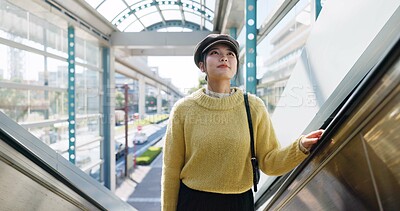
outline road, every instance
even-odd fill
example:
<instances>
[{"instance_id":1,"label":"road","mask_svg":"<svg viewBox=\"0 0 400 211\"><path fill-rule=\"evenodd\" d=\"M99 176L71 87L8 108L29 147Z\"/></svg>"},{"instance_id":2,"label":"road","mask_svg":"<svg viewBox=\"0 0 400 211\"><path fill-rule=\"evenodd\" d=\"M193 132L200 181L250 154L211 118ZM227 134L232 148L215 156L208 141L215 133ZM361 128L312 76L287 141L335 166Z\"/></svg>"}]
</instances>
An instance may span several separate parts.
<instances>
[{"instance_id":1,"label":"road","mask_svg":"<svg viewBox=\"0 0 400 211\"><path fill-rule=\"evenodd\" d=\"M131 139L129 143L128 144L128 148L129 146L128 152L129 154L133 154L137 156L140 156L143 152L147 150L147 148L157 143L164 136L166 129L166 125L164 124L158 128L153 128L154 132L150 135L149 136L148 140L145 144L137 145L136 145L134 150L133 144ZM120 158L116 160L116 172L118 176L118 172L124 172L125 168L125 158L126 157L122 156ZM98 181L99 181L100 177L99 173L99 169L89 173L89 175ZM125 138L123 137L116 140L117 141L121 143L125 143ZM98 155L99 152L92 152L93 156Z\"/></svg>"},{"instance_id":2,"label":"road","mask_svg":"<svg viewBox=\"0 0 400 211\"><path fill-rule=\"evenodd\" d=\"M164 135L166 130L166 126L163 126L163 127L154 133L149 136L147 142L143 144L134 146L133 145L132 143L128 143L128 148L129 146L128 152L129 154L133 154L135 156L140 156L143 152L147 150L147 148L153 145L159 141ZM123 170L124 170L125 161L125 157L123 156L116 161L116 170L117 172ZM116 141L124 143L126 139L122 138ZM131 142L133 141L131 140L127 140Z\"/></svg>"}]
</instances>

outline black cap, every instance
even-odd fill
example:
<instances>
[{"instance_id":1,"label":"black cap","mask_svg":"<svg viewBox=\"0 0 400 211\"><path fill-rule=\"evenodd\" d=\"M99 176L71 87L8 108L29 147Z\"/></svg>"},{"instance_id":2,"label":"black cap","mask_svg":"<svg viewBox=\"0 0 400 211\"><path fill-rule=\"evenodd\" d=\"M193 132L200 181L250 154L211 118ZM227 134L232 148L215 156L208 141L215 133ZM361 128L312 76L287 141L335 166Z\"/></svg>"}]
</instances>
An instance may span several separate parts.
<instances>
[{"instance_id":1,"label":"black cap","mask_svg":"<svg viewBox=\"0 0 400 211\"><path fill-rule=\"evenodd\" d=\"M239 60L238 56L239 50L239 43L234 39L230 36L225 34L210 34L206 37L196 45L194 52L194 61L196 65L200 68L199 64L202 60L203 54L212 46L216 44L225 44L232 48L236 56L237 60L237 64L239 65Z\"/></svg>"}]
</instances>

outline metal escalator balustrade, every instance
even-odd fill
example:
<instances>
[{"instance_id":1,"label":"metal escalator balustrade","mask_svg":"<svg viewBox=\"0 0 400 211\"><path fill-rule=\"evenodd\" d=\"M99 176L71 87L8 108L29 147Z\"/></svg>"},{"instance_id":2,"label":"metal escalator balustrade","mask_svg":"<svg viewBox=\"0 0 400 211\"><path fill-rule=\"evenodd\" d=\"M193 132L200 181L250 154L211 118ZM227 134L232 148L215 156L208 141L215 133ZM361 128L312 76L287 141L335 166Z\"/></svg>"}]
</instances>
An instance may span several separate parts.
<instances>
[{"instance_id":1,"label":"metal escalator balustrade","mask_svg":"<svg viewBox=\"0 0 400 211\"><path fill-rule=\"evenodd\" d=\"M120 199L102 185L73 165L64 158L12 120L7 117L4 113L0 112L0 201L0 210L136 210L125 202Z\"/></svg>"},{"instance_id":2,"label":"metal escalator balustrade","mask_svg":"<svg viewBox=\"0 0 400 211\"><path fill-rule=\"evenodd\" d=\"M399 169L400 143L400 38L396 43L390 47L391 50L366 76L335 113L332 120L327 126L326 131L321 141L315 149L311 156L290 174L286 175L277 181L279 188L264 210L342 210L346 209L357 210L399 210L398 196L400 192L400 173ZM257 202L257 208L267 203L265 197Z\"/></svg>"}]
</instances>

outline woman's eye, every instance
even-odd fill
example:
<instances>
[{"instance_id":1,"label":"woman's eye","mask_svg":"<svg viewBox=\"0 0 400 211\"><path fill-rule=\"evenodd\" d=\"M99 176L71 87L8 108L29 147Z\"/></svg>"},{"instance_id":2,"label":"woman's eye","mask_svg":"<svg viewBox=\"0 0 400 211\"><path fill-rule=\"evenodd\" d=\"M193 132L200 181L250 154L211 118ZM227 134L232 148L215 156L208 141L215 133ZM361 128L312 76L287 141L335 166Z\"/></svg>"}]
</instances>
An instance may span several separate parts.
<instances>
[{"instance_id":1,"label":"woman's eye","mask_svg":"<svg viewBox=\"0 0 400 211\"><path fill-rule=\"evenodd\" d=\"M217 51L213 51L209 53L211 54L209 55L218 54L218 52Z\"/></svg>"}]
</instances>

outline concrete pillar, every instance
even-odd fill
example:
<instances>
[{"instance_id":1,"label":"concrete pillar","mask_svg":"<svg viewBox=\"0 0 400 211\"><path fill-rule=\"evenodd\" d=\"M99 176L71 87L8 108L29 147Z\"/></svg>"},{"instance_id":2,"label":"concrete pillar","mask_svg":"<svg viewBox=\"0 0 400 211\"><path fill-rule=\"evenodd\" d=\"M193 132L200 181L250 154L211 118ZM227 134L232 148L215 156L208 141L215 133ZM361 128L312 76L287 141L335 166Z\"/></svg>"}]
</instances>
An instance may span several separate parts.
<instances>
[{"instance_id":1,"label":"concrete pillar","mask_svg":"<svg viewBox=\"0 0 400 211\"><path fill-rule=\"evenodd\" d=\"M161 84L157 84L157 114L160 114L162 111L162 89Z\"/></svg>"},{"instance_id":2,"label":"concrete pillar","mask_svg":"<svg viewBox=\"0 0 400 211\"><path fill-rule=\"evenodd\" d=\"M144 116L146 112L145 113L146 90L146 86L145 79L143 75L140 75L138 78L138 82L139 88L138 97L139 101L138 110L140 117L138 118L142 119Z\"/></svg>"},{"instance_id":3,"label":"concrete pillar","mask_svg":"<svg viewBox=\"0 0 400 211\"><path fill-rule=\"evenodd\" d=\"M103 173L104 185L110 190L114 193L116 186L116 178L115 174L116 170L115 161L114 133L115 117L114 111L115 109L115 81L114 54L111 48L107 47L103 47L102 50L103 75L102 78L103 93L102 110L103 116L102 127L101 132L103 137L103 141L101 145L101 158L104 162L102 167Z\"/></svg>"}]
</instances>

